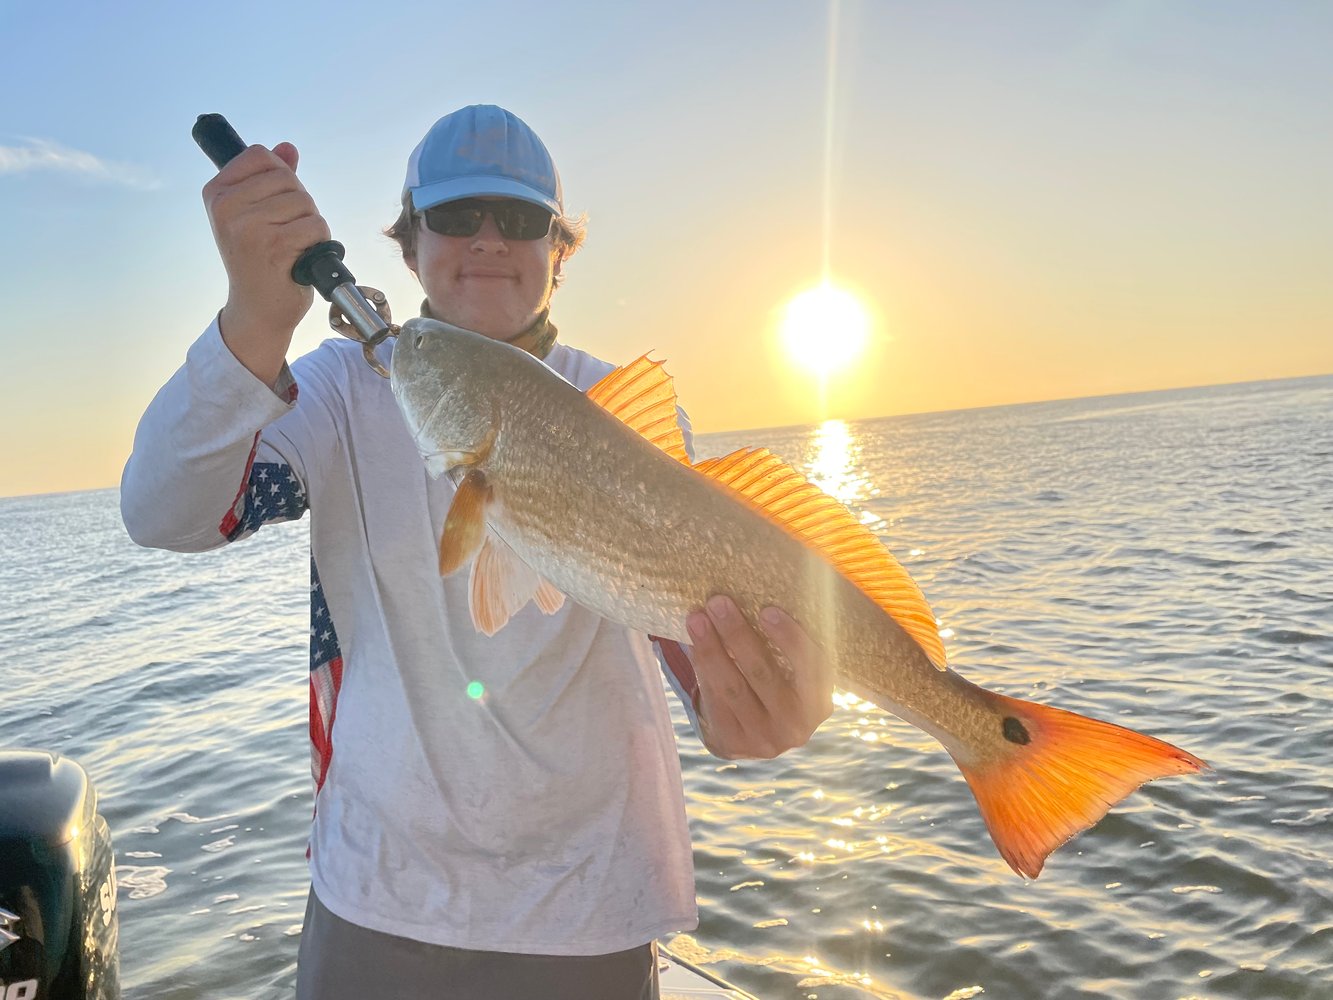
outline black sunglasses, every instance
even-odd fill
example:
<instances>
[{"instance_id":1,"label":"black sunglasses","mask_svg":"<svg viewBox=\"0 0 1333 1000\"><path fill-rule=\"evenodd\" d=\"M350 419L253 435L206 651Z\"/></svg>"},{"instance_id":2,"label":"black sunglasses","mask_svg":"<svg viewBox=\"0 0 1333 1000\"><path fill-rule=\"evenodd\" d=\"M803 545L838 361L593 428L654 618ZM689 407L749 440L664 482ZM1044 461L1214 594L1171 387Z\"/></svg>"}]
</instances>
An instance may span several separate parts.
<instances>
[{"instance_id":1,"label":"black sunglasses","mask_svg":"<svg viewBox=\"0 0 1333 1000\"><path fill-rule=\"evenodd\" d=\"M464 199L444 203L425 209L422 213L426 227L437 234L453 237L471 237L479 232L488 213L493 217L502 237L508 240L527 241L537 240L547 236L550 231L553 215L547 208L529 202L512 199L494 200Z\"/></svg>"}]
</instances>

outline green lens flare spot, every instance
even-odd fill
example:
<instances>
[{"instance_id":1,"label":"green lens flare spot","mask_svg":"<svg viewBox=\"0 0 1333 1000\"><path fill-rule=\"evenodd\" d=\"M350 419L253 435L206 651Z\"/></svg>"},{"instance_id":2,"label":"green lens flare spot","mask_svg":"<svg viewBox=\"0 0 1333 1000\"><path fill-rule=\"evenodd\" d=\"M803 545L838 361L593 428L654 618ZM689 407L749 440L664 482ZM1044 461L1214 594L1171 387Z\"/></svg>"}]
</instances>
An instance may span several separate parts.
<instances>
[{"instance_id":1,"label":"green lens flare spot","mask_svg":"<svg viewBox=\"0 0 1333 1000\"><path fill-rule=\"evenodd\" d=\"M472 681L467 685L466 692L469 698L475 700L479 700L485 695L485 687L480 681Z\"/></svg>"}]
</instances>

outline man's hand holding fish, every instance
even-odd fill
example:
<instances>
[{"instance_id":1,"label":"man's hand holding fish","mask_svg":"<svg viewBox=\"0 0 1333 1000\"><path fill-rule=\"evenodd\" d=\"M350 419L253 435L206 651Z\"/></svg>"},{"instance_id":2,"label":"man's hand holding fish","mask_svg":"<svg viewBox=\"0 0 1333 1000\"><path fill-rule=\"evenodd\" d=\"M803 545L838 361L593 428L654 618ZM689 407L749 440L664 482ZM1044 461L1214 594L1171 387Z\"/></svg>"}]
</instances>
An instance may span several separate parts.
<instances>
[{"instance_id":1,"label":"man's hand holding fish","mask_svg":"<svg viewBox=\"0 0 1333 1000\"><path fill-rule=\"evenodd\" d=\"M761 636L749 625L732 598L717 594L706 602L705 609L692 612L686 625L694 642L692 653L700 686L695 704L701 739L714 755L727 759L770 758L805 744L820 724L831 715L834 671L806 631L781 609L769 607L760 611Z\"/></svg>"}]
</instances>

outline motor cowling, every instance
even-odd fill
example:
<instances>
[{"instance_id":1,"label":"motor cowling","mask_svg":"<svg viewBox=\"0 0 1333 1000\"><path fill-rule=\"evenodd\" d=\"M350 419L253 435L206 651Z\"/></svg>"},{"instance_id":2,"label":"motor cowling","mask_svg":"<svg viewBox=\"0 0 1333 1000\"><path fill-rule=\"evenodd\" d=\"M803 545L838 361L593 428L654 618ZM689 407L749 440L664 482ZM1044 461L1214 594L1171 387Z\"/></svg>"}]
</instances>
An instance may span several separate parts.
<instances>
[{"instance_id":1,"label":"motor cowling","mask_svg":"<svg viewBox=\"0 0 1333 1000\"><path fill-rule=\"evenodd\" d=\"M45 751L0 750L0 1000L118 1000L120 994L114 857L108 824L97 812L97 794L84 768L60 754Z\"/></svg>"}]
</instances>

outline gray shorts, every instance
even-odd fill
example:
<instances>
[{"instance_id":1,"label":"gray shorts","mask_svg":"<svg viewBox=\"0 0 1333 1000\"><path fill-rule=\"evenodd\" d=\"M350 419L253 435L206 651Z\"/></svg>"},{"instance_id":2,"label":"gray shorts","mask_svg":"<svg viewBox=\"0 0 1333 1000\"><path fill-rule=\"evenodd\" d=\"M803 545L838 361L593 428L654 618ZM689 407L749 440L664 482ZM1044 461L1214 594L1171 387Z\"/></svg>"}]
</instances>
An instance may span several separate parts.
<instances>
[{"instance_id":1,"label":"gray shorts","mask_svg":"<svg viewBox=\"0 0 1333 1000\"><path fill-rule=\"evenodd\" d=\"M602 956L550 956L467 950L424 943L359 927L331 913L310 891L299 948L296 994L298 1000L547 1000L658 1000L659 994L655 943Z\"/></svg>"}]
</instances>

